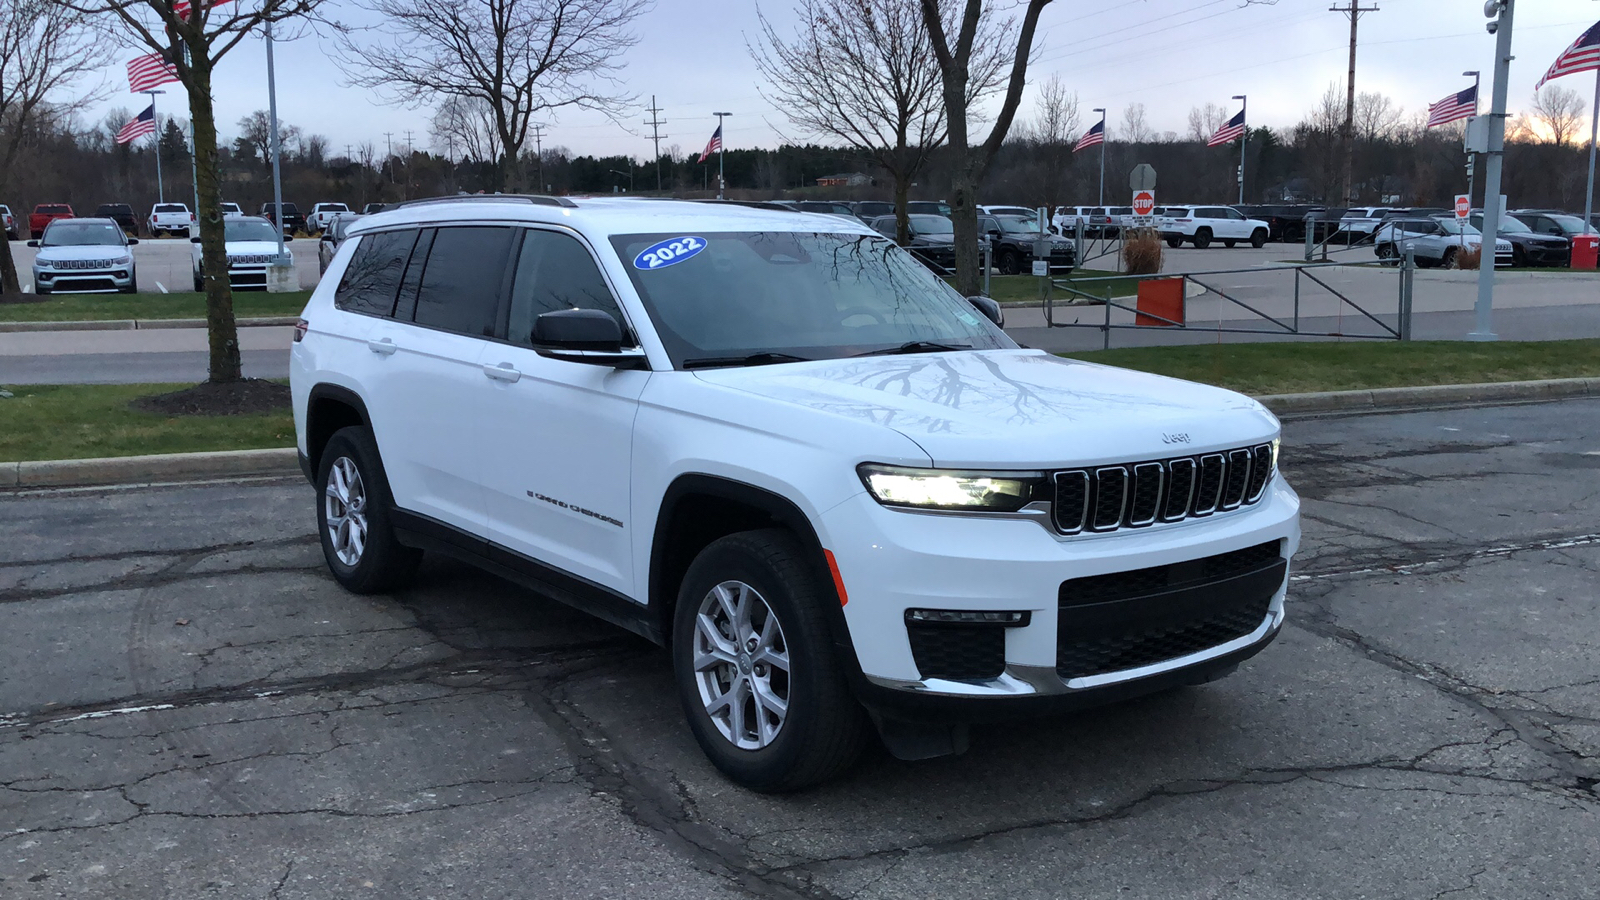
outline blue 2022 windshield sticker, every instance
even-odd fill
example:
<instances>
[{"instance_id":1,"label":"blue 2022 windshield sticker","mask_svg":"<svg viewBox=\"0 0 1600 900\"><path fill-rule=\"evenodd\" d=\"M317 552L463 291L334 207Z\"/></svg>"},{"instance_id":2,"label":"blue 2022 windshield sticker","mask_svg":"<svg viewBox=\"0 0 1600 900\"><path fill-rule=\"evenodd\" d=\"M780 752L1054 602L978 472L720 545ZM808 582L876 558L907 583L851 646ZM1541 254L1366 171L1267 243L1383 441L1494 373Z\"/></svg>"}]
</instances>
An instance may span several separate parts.
<instances>
[{"instance_id":1,"label":"blue 2022 windshield sticker","mask_svg":"<svg viewBox=\"0 0 1600 900\"><path fill-rule=\"evenodd\" d=\"M694 236L684 236L661 241L643 250L635 257L633 264L636 269L647 270L658 269L685 261L702 252L707 246L706 239Z\"/></svg>"}]
</instances>

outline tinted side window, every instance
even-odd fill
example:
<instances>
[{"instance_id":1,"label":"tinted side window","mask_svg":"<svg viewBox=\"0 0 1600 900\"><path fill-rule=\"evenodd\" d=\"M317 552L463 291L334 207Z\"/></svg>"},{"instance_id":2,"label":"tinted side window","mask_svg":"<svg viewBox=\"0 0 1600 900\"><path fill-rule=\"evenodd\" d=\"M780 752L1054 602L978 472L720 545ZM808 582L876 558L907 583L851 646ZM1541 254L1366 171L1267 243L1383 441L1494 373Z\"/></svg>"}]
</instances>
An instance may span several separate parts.
<instances>
[{"instance_id":1,"label":"tinted side window","mask_svg":"<svg viewBox=\"0 0 1600 900\"><path fill-rule=\"evenodd\" d=\"M567 235L549 231L529 230L524 233L512 290L507 336L512 343L529 345L534 319L543 313L572 308L603 310L611 315L626 330L618 305L588 250L577 240Z\"/></svg>"},{"instance_id":2,"label":"tinted side window","mask_svg":"<svg viewBox=\"0 0 1600 900\"><path fill-rule=\"evenodd\" d=\"M492 337L514 234L512 229L501 227L459 227L437 229L422 277L414 318L417 324L474 336Z\"/></svg>"},{"instance_id":3,"label":"tinted side window","mask_svg":"<svg viewBox=\"0 0 1600 900\"><path fill-rule=\"evenodd\" d=\"M368 234L362 237L336 291L335 303L338 308L354 312L388 317L393 314L400 280L417 235L415 229Z\"/></svg>"}]
</instances>

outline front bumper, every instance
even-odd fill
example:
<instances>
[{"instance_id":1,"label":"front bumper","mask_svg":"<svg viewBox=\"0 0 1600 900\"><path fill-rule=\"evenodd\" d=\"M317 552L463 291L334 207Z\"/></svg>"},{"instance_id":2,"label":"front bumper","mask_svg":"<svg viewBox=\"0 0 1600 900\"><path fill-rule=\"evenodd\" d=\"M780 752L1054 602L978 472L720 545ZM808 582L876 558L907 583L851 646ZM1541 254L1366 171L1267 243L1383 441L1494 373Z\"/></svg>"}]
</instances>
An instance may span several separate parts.
<instances>
[{"instance_id":1,"label":"front bumper","mask_svg":"<svg viewBox=\"0 0 1600 900\"><path fill-rule=\"evenodd\" d=\"M132 264L101 269L72 269L68 270L46 269L34 266L32 270L34 284L54 292L87 293L120 291L132 286L135 270Z\"/></svg>"},{"instance_id":2,"label":"front bumper","mask_svg":"<svg viewBox=\"0 0 1600 900\"><path fill-rule=\"evenodd\" d=\"M1119 627L1130 635L1128 646L1149 636L1148 606L1104 604L1098 609L1066 603L1064 584L1087 578L1178 566L1273 544L1286 561L1298 547L1298 496L1276 475L1259 504L1204 519L1098 535L1061 536L1035 520L914 513L885 509L863 492L822 516L826 545L833 551L850 599L842 611L861 672L856 691L870 708L897 718L980 722L1080 708L1219 676L1272 642L1283 624L1287 566L1276 569L1263 589L1261 572L1253 576L1259 611L1238 633L1198 648L1178 641L1176 656L1144 657L1135 666L1071 675L1080 635L1117 645ZM1003 668L984 678L925 677L919 666L906 611L911 609L1025 613L1026 624L1003 628ZM1185 602L1228 602L1215 592ZM1085 624L1084 611L1114 620Z\"/></svg>"}]
</instances>

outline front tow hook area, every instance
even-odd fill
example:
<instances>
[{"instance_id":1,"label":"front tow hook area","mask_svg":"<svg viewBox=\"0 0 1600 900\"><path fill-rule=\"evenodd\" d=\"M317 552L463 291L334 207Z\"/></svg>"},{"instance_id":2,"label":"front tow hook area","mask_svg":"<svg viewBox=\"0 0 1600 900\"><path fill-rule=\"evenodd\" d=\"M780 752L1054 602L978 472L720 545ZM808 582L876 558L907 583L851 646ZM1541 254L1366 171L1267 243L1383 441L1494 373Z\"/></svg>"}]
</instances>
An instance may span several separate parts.
<instances>
[{"instance_id":1,"label":"front tow hook area","mask_svg":"<svg viewBox=\"0 0 1600 900\"><path fill-rule=\"evenodd\" d=\"M903 761L916 761L963 754L968 750L970 741L970 726L965 723L917 723L886 717L875 711L869 711L885 748L896 758Z\"/></svg>"}]
</instances>

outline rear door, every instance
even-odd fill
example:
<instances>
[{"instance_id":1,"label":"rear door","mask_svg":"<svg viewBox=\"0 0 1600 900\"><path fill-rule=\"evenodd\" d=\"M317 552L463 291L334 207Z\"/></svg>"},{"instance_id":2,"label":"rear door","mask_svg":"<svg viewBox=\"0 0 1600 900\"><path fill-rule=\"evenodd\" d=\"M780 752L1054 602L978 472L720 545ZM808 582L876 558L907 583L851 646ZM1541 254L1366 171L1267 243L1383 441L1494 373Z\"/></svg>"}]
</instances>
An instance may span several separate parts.
<instances>
[{"instance_id":1,"label":"rear door","mask_svg":"<svg viewBox=\"0 0 1600 900\"><path fill-rule=\"evenodd\" d=\"M530 345L534 318L543 313L575 308L603 310L618 321L626 335L633 334L615 299L614 291L585 242L568 231L531 228L519 233L504 341L488 345L479 374L482 413L480 450L491 541L513 551L628 596L644 597L633 568L631 498L633 430L640 396L651 373L541 357Z\"/></svg>"}]
</instances>

